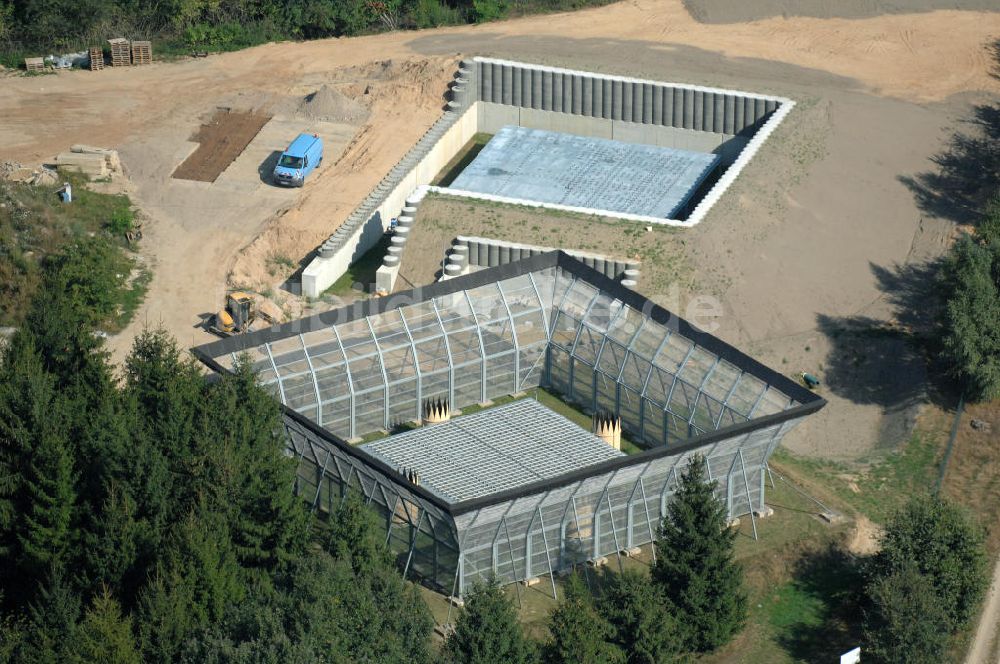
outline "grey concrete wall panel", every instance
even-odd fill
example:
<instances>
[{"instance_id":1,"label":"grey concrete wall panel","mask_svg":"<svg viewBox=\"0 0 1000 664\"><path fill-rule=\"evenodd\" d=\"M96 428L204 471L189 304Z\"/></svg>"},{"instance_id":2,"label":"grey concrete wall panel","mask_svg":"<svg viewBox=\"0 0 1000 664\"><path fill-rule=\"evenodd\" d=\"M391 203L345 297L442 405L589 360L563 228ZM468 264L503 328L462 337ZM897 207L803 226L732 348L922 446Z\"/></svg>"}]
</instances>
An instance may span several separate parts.
<instances>
[{"instance_id":1,"label":"grey concrete wall panel","mask_svg":"<svg viewBox=\"0 0 1000 664\"><path fill-rule=\"evenodd\" d=\"M665 86L661 89L662 95L662 116L660 124L667 127L675 127L675 119L674 104L675 90L673 87Z\"/></svg>"},{"instance_id":2,"label":"grey concrete wall panel","mask_svg":"<svg viewBox=\"0 0 1000 664\"><path fill-rule=\"evenodd\" d=\"M554 110L553 105L553 76L551 71L542 71L541 92L542 101L541 106L542 110L550 111Z\"/></svg>"},{"instance_id":3,"label":"grey concrete wall panel","mask_svg":"<svg viewBox=\"0 0 1000 664\"><path fill-rule=\"evenodd\" d=\"M735 107L735 103L736 99L734 95L726 95L724 99L724 113L723 134L732 135L736 133L735 124L736 126Z\"/></svg>"},{"instance_id":4,"label":"grey concrete wall panel","mask_svg":"<svg viewBox=\"0 0 1000 664\"><path fill-rule=\"evenodd\" d=\"M652 84L646 83L643 86L643 103L642 122L645 124L649 124L653 123L653 110L654 100L659 96L658 91Z\"/></svg>"},{"instance_id":5,"label":"grey concrete wall panel","mask_svg":"<svg viewBox=\"0 0 1000 664\"><path fill-rule=\"evenodd\" d=\"M767 103L766 100L757 98L759 99L755 99L755 107L754 124L758 123L767 113L766 108Z\"/></svg>"},{"instance_id":6,"label":"grey concrete wall panel","mask_svg":"<svg viewBox=\"0 0 1000 664\"><path fill-rule=\"evenodd\" d=\"M521 260L522 256L522 249L519 247L510 247L510 254L509 258L510 262L515 262Z\"/></svg>"},{"instance_id":7,"label":"grey concrete wall panel","mask_svg":"<svg viewBox=\"0 0 1000 664\"><path fill-rule=\"evenodd\" d=\"M480 85L481 94L480 98L484 101L490 102L494 101L493 96L493 65L490 63L481 63L481 87Z\"/></svg>"},{"instance_id":8,"label":"grey concrete wall panel","mask_svg":"<svg viewBox=\"0 0 1000 664\"><path fill-rule=\"evenodd\" d=\"M593 258L593 268L597 271L603 274L605 270L606 265L606 261L602 258Z\"/></svg>"},{"instance_id":9,"label":"grey concrete wall panel","mask_svg":"<svg viewBox=\"0 0 1000 664\"><path fill-rule=\"evenodd\" d=\"M494 102L502 102L503 98L503 66L498 63L494 63L492 70L492 97Z\"/></svg>"},{"instance_id":10,"label":"grey concrete wall panel","mask_svg":"<svg viewBox=\"0 0 1000 664\"><path fill-rule=\"evenodd\" d=\"M766 100L765 106L765 110L766 114L772 113L776 110L778 105L775 100Z\"/></svg>"},{"instance_id":11,"label":"grey concrete wall panel","mask_svg":"<svg viewBox=\"0 0 1000 664\"><path fill-rule=\"evenodd\" d=\"M612 113L611 118L614 120L622 120L623 99L623 95L622 91L624 86L622 82L616 80L612 82Z\"/></svg>"},{"instance_id":12,"label":"grey concrete wall panel","mask_svg":"<svg viewBox=\"0 0 1000 664\"><path fill-rule=\"evenodd\" d=\"M621 86L622 106L619 119L630 122L632 121L633 93L634 84L630 83L625 83Z\"/></svg>"},{"instance_id":13,"label":"grey concrete wall panel","mask_svg":"<svg viewBox=\"0 0 1000 664\"><path fill-rule=\"evenodd\" d=\"M663 125L663 105L664 91L662 86L653 86L652 93L652 114L650 119L650 123L657 126Z\"/></svg>"},{"instance_id":14,"label":"grey concrete wall panel","mask_svg":"<svg viewBox=\"0 0 1000 664\"><path fill-rule=\"evenodd\" d=\"M705 93L699 90L694 92L693 124L689 128L701 131L703 130L705 99Z\"/></svg>"},{"instance_id":15,"label":"grey concrete wall panel","mask_svg":"<svg viewBox=\"0 0 1000 664\"><path fill-rule=\"evenodd\" d=\"M602 107L601 117L605 119L612 119L613 113L613 103L614 96L613 91L614 89L613 82L605 78L601 83L601 90L600 95Z\"/></svg>"},{"instance_id":16,"label":"grey concrete wall panel","mask_svg":"<svg viewBox=\"0 0 1000 664\"><path fill-rule=\"evenodd\" d=\"M511 87L512 99L511 103L516 106L521 106L523 102L521 91L523 70L519 67L514 67L512 71L512 80Z\"/></svg>"},{"instance_id":17,"label":"grey concrete wall panel","mask_svg":"<svg viewBox=\"0 0 1000 664\"><path fill-rule=\"evenodd\" d=\"M493 267L499 265L499 246L495 244L491 243L486 246L487 252L487 259L486 263L489 267Z\"/></svg>"},{"instance_id":18,"label":"grey concrete wall panel","mask_svg":"<svg viewBox=\"0 0 1000 664\"><path fill-rule=\"evenodd\" d=\"M510 248L508 244L503 244L499 246L499 255L498 260L499 264L503 265L507 264L511 262Z\"/></svg>"},{"instance_id":19,"label":"grey concrete wall panel","mask_svg":"<svg viewBox=\"0 0 1000 664\"><path fill-rule=\"evenodd\" d=\"M677 90L682 93L683 105L682 123L674 125L679 127L688 129L694 127L694 91L687 89Z\"/></svg>"},{"instance_id":20,"label":"grey concrete wall panel","mask_svg":"<svg viewBox=\"0 0 1000 664\"><path fill-rule=\"evenodd\" d=\"M564 75L560 72L554 72L552 79L552 110L555 112L563 112L563 108L564 92L563 88L564 84Z\"/></svg>"},{"instance_id":21,"label":"grey concrete wall panel","mask_svg":"<svg viewBox=\"0 0 1000 664\"><path fill-rule=\"evenodd\" d=\"M704 100L703 104L702 121L702 130L708 132L713 131L715 120L715 107L714 103L715 93L707 92L703 96Z\"/></svg>"},{"instance_id":22,"label":"grey concrete wall panel","mask_svg":"<svg viewBox=\"0 0 1000 664\"><path fill-rule=\"evenodd\" d=\"M582 82L582 115L589 117L599 116L599 113L595 115L594 86L594 79L590 77L585 77Z\"/></svg>"},{"instance_id":23,"label":"grey concrete wall panel","mask_svg":"<svg viewBox=\"0 0 1000 664\"><path fill-rule=\"evenodd\" d=\"M521 80L521 107L526 108L533 108L532 90L533 78L533 70L523 70Z\"/></svg>"},{"instance_id":24,"label":"grey concrete wall panel","mask_svg":"<svg viewBox=\"0 0 1000 664\"><path fill-rule=\"evenodd\" d=\"M713 131L716 133L724 133L726 114L726 104L727 96L720 93L716 93L713 95L714 107L714 120Z\"/></svg>"},{"instance_id":25,"label":"grey concrete wall panel","mask_svg":"<svg viewBox=\"0 0 1000 664\"><path fill-rule=\"evenodd\" d=\"M543 107L543 87L542 76L543 72L539 70L531 70L532 88L532 108L540 111Z\"/></svg>"},{"instance_id":26,"label":"grey concrete wall panel","mask_svg":"<svg viewBox=\"0 0 1000 664\"><path fill-rule=\"evenodd\" d=\"M746 126L746 99L742 96L736 96L734 102L734 120L733 133L740 133Z\"/></svg>"},{"instance_id":27,"label":"grey concrete wall panel","mask_svg":"<svg viewBox=\"0 0 1000 664\"><path fill-rule=\"evenodd\" d=\"M502 96L499 102L506 104L513 104L513 66L504 64L502 68Z\"/></svg>"},{"instance_id":28,"label":"grey concrete wall panel","mask_svg":"<svg viewBox=\"0 0 1000 664\"><path fill-rule=\"evenodd\" d=\"M577 115L581 115L583 106L583 94L582 90L583 76L576 74L572 75L572 114Z\"/></svg>"}]
</instances>

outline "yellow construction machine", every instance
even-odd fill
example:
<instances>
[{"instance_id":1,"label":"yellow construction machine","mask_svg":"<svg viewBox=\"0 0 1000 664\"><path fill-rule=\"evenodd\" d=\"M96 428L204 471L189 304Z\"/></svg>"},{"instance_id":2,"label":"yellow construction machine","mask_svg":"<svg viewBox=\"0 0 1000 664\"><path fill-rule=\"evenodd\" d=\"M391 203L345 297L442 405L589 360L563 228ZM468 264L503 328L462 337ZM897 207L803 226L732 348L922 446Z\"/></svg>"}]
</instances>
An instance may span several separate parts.
<instances>
[{"instance_id":1,"label":"yellow construction machine","mask_svg":"<svg viewBox=\"0 0 1000 664\"><path fill-rule=\"evenodd\" d=\"M211 331L223 336L231 336L248 332L256 319L257 311L256 298L252 294L240 291L227 294L226 306L215 315Z\"/></svg>"}]
</instances>

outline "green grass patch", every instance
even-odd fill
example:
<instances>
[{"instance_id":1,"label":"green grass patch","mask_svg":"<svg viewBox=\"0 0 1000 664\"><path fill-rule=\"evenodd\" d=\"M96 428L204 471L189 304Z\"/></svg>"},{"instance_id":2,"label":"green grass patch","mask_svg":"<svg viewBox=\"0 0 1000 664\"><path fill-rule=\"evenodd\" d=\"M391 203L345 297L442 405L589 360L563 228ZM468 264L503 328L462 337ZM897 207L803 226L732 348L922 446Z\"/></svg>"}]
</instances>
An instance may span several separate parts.
<instances>
[{"instance_id":1,"label":"green grass patch","mask_svg":"<svg viewBox=\"0 0 1000 664\"><path fill-rule=\"evenodd\" d=\"M494 134L482 133L476 133L472 138L452 159L441 171L431 184L435 186L448 187L477 156L492 138Z\"/></svg>"},{"instance_id":2,"label":"green grass patch","mask_svg":"<svg viewBox=\"0 0 1000 664\"><path fill-rule=\"evenodd\" d=\"M884 456L869 461L864 468L857 469L832 461L800 457L780 448L774 455L774 460L800 474L806 475L826 487L845 503L877 523L882 523L912 495L931 490L936 481L939 465L943 456L944 439L933 432L914 431L908 442Z\"/></svg>"},{"instance_id":3,"label":"green grass patch","mask_svg":"<svg viewBox=\"0 0 1000 664\"><path fill-rule=\"evenodd\" d=\"M70 245L84 241L107 245L108 251L95 251L94 258L107 264L92 265L96 274L107 268L123 276L107 287L115 291L111 298L119 313L108 317L105 322L109 332L124 327L141 302L152 275L139 273L130 283L127 278L134 266L126 245L125 232L134 222L135 215L131 201L126 195L94 192L87 188L87 181L83 176L70 174L63 176L73 187L73 203L62 203L57 194L59 186L0 182L0 325L17 326L23 321L32 298L37 291L49 261Z\"/></svg>"},{"instance_id":4,"label":"green grass patch","mask_svg":"<svg viewBox=\"0 0 1000 664\"><path fill-rule=\"evenodd\" d=\"M374 290L375 275L390 244L390 234L385 234L376 245L348 267L347 271L321 295L326 296L338 296L357 295L363 293L370 293Z\"/></svg>"}]
</instances>

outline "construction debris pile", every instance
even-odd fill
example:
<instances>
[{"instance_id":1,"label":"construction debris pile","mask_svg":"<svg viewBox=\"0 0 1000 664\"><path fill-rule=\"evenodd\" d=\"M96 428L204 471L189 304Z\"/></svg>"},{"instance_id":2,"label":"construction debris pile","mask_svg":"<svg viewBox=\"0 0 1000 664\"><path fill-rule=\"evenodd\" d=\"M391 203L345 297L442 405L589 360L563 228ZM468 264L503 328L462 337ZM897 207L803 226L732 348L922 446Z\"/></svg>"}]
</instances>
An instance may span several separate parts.
<instances>
[{"instance_id":1,"label":"construction debris pile","mask_svg":"<svg viewBox=\"0 0 1000 664\"><path fill-rule=\"evenodd\" d=\"M6 161L0 163L0 180L22 183L33 185L55 185L58 181L57 173L53 170L44 166L37 169L28 168L17 162Z\"/></svg>"},{"instance_id":2,"label":"construction debris pile","mask_svg":"<svg viewBox=\"0 0 1000 664\"><path fill-rule=\"evenodd\" d=\"M26 57L24 61L26 71L40 73L45 71L46 66L56 69L62 69L74 67L88 68L92 71L99 71L105 68L104 52L101 47L95 46L77 53L71 53L59 56L51 55L44 58L38 57ZM111 67L118 67L149 65L152 61L152 42L139 40L133 41L120 37L108 40Z\"/></svg>"}]
</instances>

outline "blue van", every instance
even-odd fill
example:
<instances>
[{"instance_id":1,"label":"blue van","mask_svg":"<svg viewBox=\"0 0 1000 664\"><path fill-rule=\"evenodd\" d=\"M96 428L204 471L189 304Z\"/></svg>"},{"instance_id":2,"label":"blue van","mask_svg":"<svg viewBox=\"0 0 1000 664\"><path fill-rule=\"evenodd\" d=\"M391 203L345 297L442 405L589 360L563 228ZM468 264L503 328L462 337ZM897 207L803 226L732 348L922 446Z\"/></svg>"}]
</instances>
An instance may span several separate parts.
<instances>
[{"instance_id":1,"label":"blue van","mask_svg":"<svg viewBox=\"0 0 1000 664\"><path fill-rule=\"evenodd\" d=\"M321 162L323 158L323 141L317 135L302 133L295 139L281 155L273 172L273 179L276 184L282 185L302 187L306 176L314 170Z\"/></svg>"}]
</instances>

